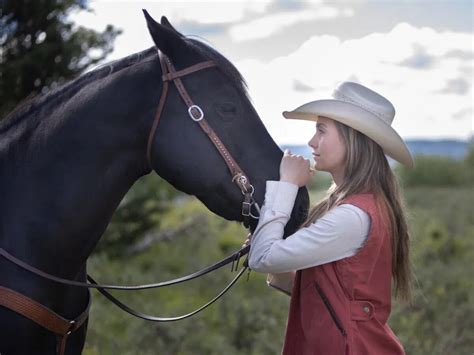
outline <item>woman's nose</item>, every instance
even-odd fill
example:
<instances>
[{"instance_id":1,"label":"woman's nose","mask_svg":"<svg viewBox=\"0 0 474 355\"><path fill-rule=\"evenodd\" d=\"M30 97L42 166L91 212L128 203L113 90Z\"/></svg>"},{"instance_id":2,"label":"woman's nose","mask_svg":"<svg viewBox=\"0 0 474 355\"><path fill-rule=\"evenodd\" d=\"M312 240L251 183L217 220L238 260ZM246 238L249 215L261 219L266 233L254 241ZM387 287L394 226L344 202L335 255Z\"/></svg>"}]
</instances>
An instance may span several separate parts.
<instances>
[{"instance_id":1,"label":"woman's nose","mask_svg":"<svg viewBox=\"0 0 474 355\"><path fill-rule=\"evenodd\" d=\"M315 135L309 140L308 145L312 148L316 148L316 135Z\"/></svg>"}]
</instances>

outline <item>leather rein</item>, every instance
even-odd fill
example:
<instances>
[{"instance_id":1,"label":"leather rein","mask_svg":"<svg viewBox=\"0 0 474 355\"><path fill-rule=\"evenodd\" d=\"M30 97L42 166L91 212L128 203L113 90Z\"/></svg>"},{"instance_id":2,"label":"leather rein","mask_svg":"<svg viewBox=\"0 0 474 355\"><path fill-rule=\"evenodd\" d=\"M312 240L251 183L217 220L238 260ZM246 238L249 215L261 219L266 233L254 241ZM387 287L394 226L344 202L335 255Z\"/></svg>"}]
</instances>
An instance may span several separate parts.
<instances>
[{"instance_id":1,"label":"leather rein","mask_svg":"<svg viewBox=\"0 0 474 355\"><path fill-rule=\"evenodd\" d=\"M155 116L148 139L146 156L149 166L152 172L151 149L158 125L166 100L169 89L169 81L173 82L187 107L188 116L201 127L223 158L231 173L232 180L239 188L244 196L242 206L243 223L249 229L249 218L259 219L259 216L254 214L253 209L259 214L260 209L253 197L254 189L247 176L234 159L217 135L204 118L204 112L199 106L193 103L180 78L198 71L217 66L213 61L205 61L177 71L171 61L164 55L158 51L158 55L162 71L163 88ZM161 317L151 316L132 309L110 294L106 289L122 290L127 291L159 288L185 282L206 274L232 263L232 271L237 271L240 258L249 252L251 246L247 245L233 254L218 262L192 274L172 280L152 284L125 286L98 284L91 276L87 274L87 283L62 278L49 274L30 265L10 254L4 249L0 247L0 256L27 271L43 278L66 285L92 289L96 289L117 306L126 312L142 319L155 322L165 322L176 321L188 318L200 312L215 302L231 288L248 268L246 259L241 269L230 283L215 297L207 303L190 313L175 317ZM13 290L0 286L0 305L10 309L20 314L56 334L57 338L57 354L64 354L67 339L70 334L81 327L87 318L90 305L90 294L86 310L74 320L68 320L41 304Z\"/></svg>"}]
</instances>

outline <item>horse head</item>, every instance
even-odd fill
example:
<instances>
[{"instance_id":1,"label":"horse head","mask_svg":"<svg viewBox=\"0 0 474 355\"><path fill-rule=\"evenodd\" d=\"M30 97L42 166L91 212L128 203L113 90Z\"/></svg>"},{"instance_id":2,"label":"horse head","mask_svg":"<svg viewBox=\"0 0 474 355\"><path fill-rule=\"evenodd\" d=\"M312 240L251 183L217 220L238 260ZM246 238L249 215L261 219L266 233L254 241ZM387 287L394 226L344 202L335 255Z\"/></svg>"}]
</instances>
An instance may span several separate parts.
<instances>
[{"instance_id":1,"label":"horse head","mask_svg":"<svg viewBox=\"0 0 474 355\"><path fill-rule=\"evenodd\" d=\"M283 154L270 136L249 99L244 80L236 68L224 57L215 50L202 42L184 36L173 28L164 16L159 24L145 11L148 28L157 49L166 55L174 65L178 71L205 61L212 61L216 65L196 72L181 78L182 82L193 102L201 108L204 117L230 154L246 174L254 189L254 199L261 205L264 199L266 180L279 180L279 164ZM188 107L182 100L175 85L170 84L169 97L164 105L162 114L151 144L151 165L156 172L178 189L195 196L200 200L213 212L229 220L242 221L242 192L233 182L233 177L224 160L208 136L188 114ZM308 205L308 196L306 188L300 188L292 215L285 231L287 235L295 230L305 217ZM255 228L257 220L253 219L250 224L251 229Z\"/></svg>"}]
</instances>

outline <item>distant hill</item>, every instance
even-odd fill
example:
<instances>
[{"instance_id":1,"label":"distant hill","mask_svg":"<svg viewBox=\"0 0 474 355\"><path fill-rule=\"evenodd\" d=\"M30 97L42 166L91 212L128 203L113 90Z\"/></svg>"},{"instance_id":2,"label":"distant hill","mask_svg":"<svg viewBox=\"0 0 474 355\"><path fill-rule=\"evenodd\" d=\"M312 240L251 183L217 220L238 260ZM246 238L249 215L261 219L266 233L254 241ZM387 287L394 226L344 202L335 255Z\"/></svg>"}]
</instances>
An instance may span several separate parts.
<instances>
[{"instance_id":1,"label":"distant hill","mask_svg":"<svg viewBox=\"0 0 474 355\"><path fill-rule=\"evenodd\" d=\"M470 141L452 140L406 140L406 142L410 151L414 156L419 155L434 155L453 158L456 159L463 159L468 152ZM299 154L307 158L312 158L312 151L307 145L281 145L281 150L290 149L295 154Z\"/></svg>"},{"instance_id":2,"label":"distant hill","mask_svg":"<svg viewBox=\"0 0 474 355\"><path fill-rule=\"evenodd\" d=\"M407 144L411 153L414 155L435 155L449 157L456 159L463 159L468 152L469 146L469 141L447 140L407 140Z\"/></svg>"}]
</instances>

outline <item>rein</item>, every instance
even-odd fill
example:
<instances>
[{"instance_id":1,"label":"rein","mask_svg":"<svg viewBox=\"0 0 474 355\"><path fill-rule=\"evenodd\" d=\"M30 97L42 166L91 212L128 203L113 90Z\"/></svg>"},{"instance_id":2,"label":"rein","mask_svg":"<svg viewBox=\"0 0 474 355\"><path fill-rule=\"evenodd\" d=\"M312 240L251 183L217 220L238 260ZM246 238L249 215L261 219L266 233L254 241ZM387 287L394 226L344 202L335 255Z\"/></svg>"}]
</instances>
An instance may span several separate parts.
<instances>
[{"instance_id":1,"label":"rein","mask_svg":"<svg viewBox=\"0 0 474 355\"><path fill-rule=\"evenodd\" d=\"M122 286L124 285L98 284L88 275L90 283L71 280L55 276L38 269L30 265L15 257L2 248L0 248L0 255L9 261L27 271L48 280L66 285L85 288L118 290L129 291L151 289L159 288L173 285L189 281L221 268L226 265L233 263L231 270L234 271L238 269L238 264L241 257L248 254L250 248L249 244L231 255L214 264L191 274L175 279L152 284L132 285ZM244 261L244 268L246 267L246 263Z\"/></svg>"},{"instance_id":2,"label":"rein","mask_svg":"<svg viewBox=\"0 0 474 355\"><path fill-rule=\"evenodd\" d=\"M169 82L173 82L187 107L188 116L200 126L214 145L224 160L230 171L233 181L240 189L244 197L242 204L242 213L244 226L250 228L250 218L256 219L260 217L252 212L254 208L258 215L260 211L258 204L253 197L254 189L247 176L234 159L217 135L204 118L204 112L199 106L193 103L180 78L198 71L217 66L213 61L205 61L177 71L169 58L158 52L162 72L163 88L147 143L147 150L146 154L149 167L152 171L151 149L169 90ZM237 271L240 258L249 252L251 246L247 245L238 251L222 260L201 270L183 277L172 280L151 284L128 286L109 285L97 283L91 276L87 274L87 283L62 278L49 274L30 265L10 254L4 249L0 247L0 255L12 263L36 275L48 280L71 286L96 289L117 306L128 313L145 320L157 322L167 322L181 320L192 316L200 312L215 302L231 288L248 268L246 259L242 268L228 285L213 299L193 312L175 317L160 317L150 316L134 310L129 307L110 294L106 289L123 290L127 291L159 288L180 283L194 279L232 263L232 271ZM64 354L67 339L70 334L81 327L87 318L90 304L90 294L87 308L76 320L67 320L50 309L23 295L13 290L0 286L0 304L30 319L45 328L56 334L57 338L57 354Z\"/></svg>"}]
</instances>

